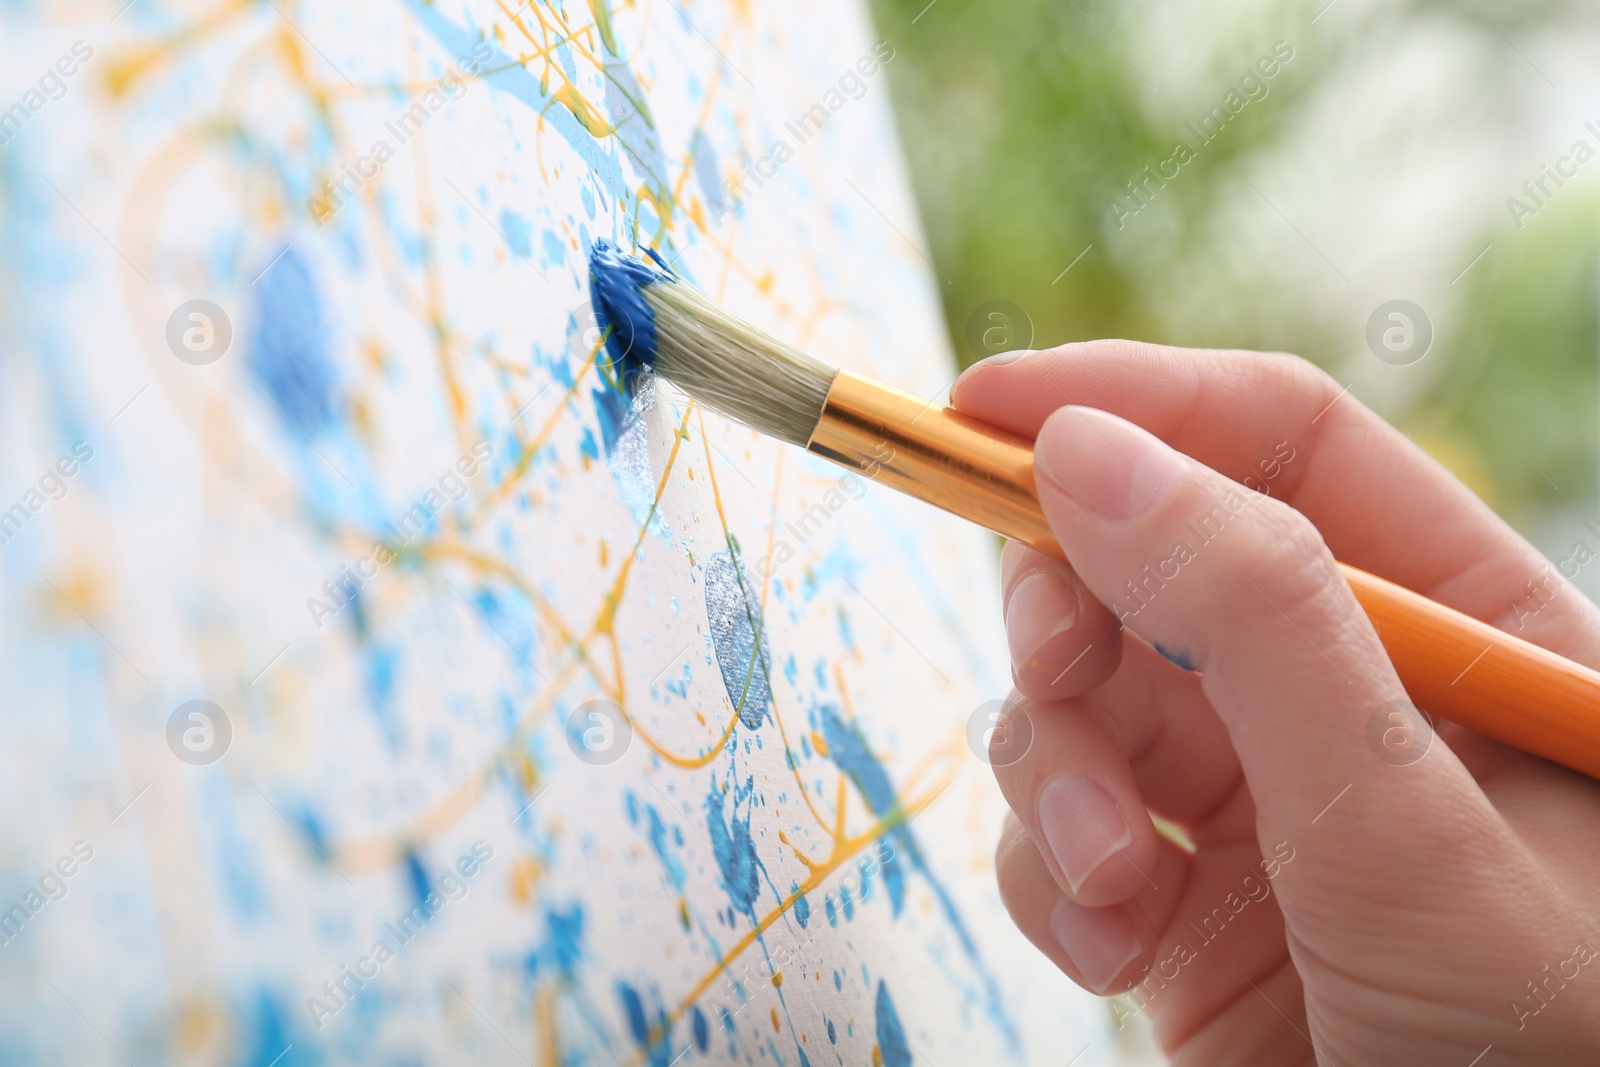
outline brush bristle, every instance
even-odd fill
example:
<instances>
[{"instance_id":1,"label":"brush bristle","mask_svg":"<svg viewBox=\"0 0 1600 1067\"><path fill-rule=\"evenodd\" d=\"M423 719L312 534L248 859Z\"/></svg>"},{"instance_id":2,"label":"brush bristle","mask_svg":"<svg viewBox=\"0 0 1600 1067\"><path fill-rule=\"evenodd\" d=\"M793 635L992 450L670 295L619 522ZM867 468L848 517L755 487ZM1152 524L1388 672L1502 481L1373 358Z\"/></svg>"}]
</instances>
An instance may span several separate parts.
<instances>
[{"instance_id":1,"label":"brush bristle","mask_svg":"<svg viewBox=\"0 0 1600 1067\"><path fill-rule=\"evenodd\" d=\"M775 339L717 305L697 289L681 281L652 254L655 266L625 255L601 242L591 256L591 289L600 323L609 330L607 348L614 364L625 377L646 368L671 381L707 407L770 436L805 447L820 417L836 370Z\"/></svg>"},{"instance_id":2,"label":"brush bristle","mask_svg":"<svg viewBox=\"0 0 1600 1067\"><path fill-rule=\"evenodd\" d=\"M710 408L768 435L805 448L820 418L836 370L777 340L730 313L687 284L667 282L645 286L643 296L655 314L657 350L652 369Z\"/></svg>"}]
</instances>

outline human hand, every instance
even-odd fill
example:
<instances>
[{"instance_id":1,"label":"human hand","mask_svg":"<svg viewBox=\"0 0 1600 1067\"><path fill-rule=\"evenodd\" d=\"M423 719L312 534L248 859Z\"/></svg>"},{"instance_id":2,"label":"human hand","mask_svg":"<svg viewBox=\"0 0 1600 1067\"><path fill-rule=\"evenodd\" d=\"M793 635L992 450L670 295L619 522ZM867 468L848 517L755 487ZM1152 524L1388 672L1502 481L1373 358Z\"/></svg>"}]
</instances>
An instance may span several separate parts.
<instances>
[{"instance_id":1,"label":"human hand","mask_svg":"<svg viewBox=\"0 0 1600 1067\"><path fill-rule=\"evenodd\" d=\"M996 855L1001 897L1021 931L1073 980L1101 995L1127 992L1118 1015L1148 1012L1174 1064L1536 1064L1600 1063L1600 783L1448 723L1390 747L1407 723L1405 693L1375 633L1333 563L1335 557L1592 667L1600 667L1600 612L1446 471L1311 365L1289 356L1181 350L1107 340L974 366L951 391L957 409L1036 441L1037 486L1044 511L1072 567L1010 543L1003 556L1006 622L1017 686L1012 705L1033 727L1027 755L995 770L1011 809ZM1193 852L1158 833L1147 811L1181 828Z\"/></svg>"}]
</instances>

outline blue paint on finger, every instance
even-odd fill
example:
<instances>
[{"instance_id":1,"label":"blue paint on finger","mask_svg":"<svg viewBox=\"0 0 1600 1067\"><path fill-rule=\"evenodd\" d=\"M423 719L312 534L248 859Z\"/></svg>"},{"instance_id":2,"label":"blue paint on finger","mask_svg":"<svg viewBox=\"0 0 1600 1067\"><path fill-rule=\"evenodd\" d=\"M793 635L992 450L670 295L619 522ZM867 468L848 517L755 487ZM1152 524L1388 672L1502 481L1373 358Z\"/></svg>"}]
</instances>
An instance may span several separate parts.
<instances>
[{"instance_id":1,"label":"blue paint on finger","mask_svg":"<svg viewBox=\"0 0 1600 1067\"><path fill-rule=\"evenodd\" d=\"M1184 671L1195 672L1196 668L1190 659L1184 654L1170 650L1159 644L1153 644L1154 649L1163 657Z\"/></svg>"}]
</instances>

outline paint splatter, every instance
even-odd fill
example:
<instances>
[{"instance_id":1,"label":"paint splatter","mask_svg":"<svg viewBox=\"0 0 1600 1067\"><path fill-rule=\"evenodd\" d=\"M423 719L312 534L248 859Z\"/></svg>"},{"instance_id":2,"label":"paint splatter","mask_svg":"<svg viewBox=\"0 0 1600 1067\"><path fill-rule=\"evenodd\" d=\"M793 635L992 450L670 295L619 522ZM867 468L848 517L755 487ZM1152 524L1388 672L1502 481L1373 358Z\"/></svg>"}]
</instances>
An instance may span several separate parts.
<instances>
[{"instance_id":1,"label":"paint splatter","mask_svg":"<svg viewBox=\"0 0 1600 1067\"><path fill-rule=\"evenodd\" d=\"M728 794L714 783L706 802L709 834L717 861L723 887L736 911L755 921L755 906L760 890L760 875L764 869L754 847L751 836L749 795L753 790L753 783L748 780L742 790L734 789L732 820L725 821L722 809ZM741 819L738 809L741 791L746 800L746 813Z\"/></svg>"}]
</instances>

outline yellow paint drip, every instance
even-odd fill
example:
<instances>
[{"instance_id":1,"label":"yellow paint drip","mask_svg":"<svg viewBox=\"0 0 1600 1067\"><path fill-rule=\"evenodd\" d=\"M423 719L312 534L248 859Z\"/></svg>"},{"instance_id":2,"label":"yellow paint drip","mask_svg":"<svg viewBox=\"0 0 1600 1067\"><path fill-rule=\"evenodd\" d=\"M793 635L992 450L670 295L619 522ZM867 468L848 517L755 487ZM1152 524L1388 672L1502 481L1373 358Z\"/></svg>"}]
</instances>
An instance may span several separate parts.
<instances>
[{"instance_id":1,"label":"yellow paint drip","mask_svg":"<svg viewBox=\"0 0 1600 1067\"><path fill-rule=\"evenodd\" d=\"M611 19L611 13L605 0L589 0L589 5L602 41L608 51L614 56L620 55L621 51L618 45Z\"/></svg>"},{"instance_id":2,"label":"yellow paint drip","mask_svg":"<svg viewBox=\"0 0 1600 1067\"><path fill-rule=\"evenodd\" d=\"M551 93L553 100L562 104L588 133L597 138L603 138L615 132L615 127L601 118L591 105L573 85L567 84Z\"/></svg>"}]
</instances>

